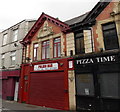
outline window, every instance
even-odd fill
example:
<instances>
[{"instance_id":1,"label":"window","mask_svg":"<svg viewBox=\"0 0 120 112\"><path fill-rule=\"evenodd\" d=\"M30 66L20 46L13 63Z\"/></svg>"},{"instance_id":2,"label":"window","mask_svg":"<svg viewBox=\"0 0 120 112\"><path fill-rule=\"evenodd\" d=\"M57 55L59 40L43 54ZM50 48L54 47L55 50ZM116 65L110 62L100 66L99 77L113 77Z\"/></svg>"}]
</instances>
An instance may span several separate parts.
<instances>
[{"instance_id":1,"label":"window","mask_svg":"<svg viewBox=\"0 0 120 112\"><path fill-rule=\"evenodd\" d=\"M3 37L3 45L6 45L7 43L7 34L4 34Z\"/></svg>"},{"instance_id":2,"label":"window","mask_svg":"<svg viewBox=\"0 0 120 112\"><path fill-rule=\"evenodd\" d=\"M80 54L85 53L84 43L84 39L83 32L79 32L81 33L76 33L75 36L75 45L76 51L75 49L76 54Z\"/></svg>"},{"instance_id":3,"label":"window","mask_svg":"<svg viewBox=\"0 0 120 112\"><path fill-rule=\"evenodd\" d=\"M100 75L100 83L101 95L102 97L115 98L120 98L120 93L119 95L120 90L119 85L119 78L120 80L119 75L120 73L103 73L101 74Z\"/></svg>"},{"instance_id":4,"label":"window","mask_svg":"<svg viewBox=\"0 0 120 112\"><path fill-rule=\"evenodd\" d=\"M102 25L103 33L104 40L103 38L105 47L106 50L117 49L119 48L118 38L117 35L115 23L110 23Z\"/></svg>"},{"instance_id":5,"label":"window","mask_svg":"<svg viewBox=\"0 0 120 112\"><path fill-rule=\"evenodd\" d=\"M93 78L93 74L77 74L76 77L76 83L77 95L88 95L93 96L94 94L94 85Z\"/></svg>"},{"instance_id":6,"label":"window","mask_svg":"<svg viewBox=\"0 0 120 112\"><path fill-rule=\"evenodd\" d=\"M2 66L4 66L5 56L5 54L2 54L2 64L1 62Z\"/></svg>"},{"instance_id":7,"label":"window","mask_svg":"<svg viewBox=\"0 0 120 112\"><path fill-rule=\"evenodd\" d=\"M11 65L15 65L16 56L16 52L14 51L12 51L10 57L11 55Z\"/></svg>"},{"instance_id":8,"label":"window","mask_svg":"<svg viewBox=\"0 0 120 112\"><path fill-rule=\"evenodd\" d=\"M33 45L33 59L34 61L37 60L38 56L38 43L37 43Z\"/></svg>"},{"instance_id":9,"label":"window","mask_svg":"<svg viewBox=\"0 0 120 112\"><path fill-rule=\"evenodd\" d=\"M61 55L61 39L59 38L55 38L54 41L54 49L53 47L54 51L54 57L60 57Z\"/></svg>"},{"instance_id":10,"label":"window","mask_svg":"<svg viewBox=\"0 0 120 112\"><path fill-rule=\"evenodd\" d=\"M48 59L49 57L49 52L50 54L49 50L50 52L49 44L49 40L47 41L42 42L42 59Z\"/></svg>"},{"instance_id":11,"label":"window","mask_svg":"<svg viewBox=\"0 0 120 112\"><path fill-rule=\"evenodd\" d=\"M17 41L18 31L18 29L17 29L13 31L13 41Z\"/></svg>"}]
</instances>

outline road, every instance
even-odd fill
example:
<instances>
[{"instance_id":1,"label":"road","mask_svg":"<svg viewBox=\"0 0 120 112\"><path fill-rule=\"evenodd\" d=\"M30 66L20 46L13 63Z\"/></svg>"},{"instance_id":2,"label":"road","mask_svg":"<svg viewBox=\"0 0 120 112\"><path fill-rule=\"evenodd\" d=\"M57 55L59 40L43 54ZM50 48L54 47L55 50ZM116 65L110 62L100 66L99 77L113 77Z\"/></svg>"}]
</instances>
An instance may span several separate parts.
<instances>
[{"instance_id":1,"label":"road","mask_svg":"<svg viewBox=\"0 0 120 112\"><path fill-rule=\"evenodd\" d=\"M48 111L52 111L51 112L55 110L58 110L56 109L55 109L44 107L33 105L23 103L19 103L14 101L0 100L0 102L3 102L1 103L0 104L0 110L3 112L25 112L23 111L27 112L31 111L29 112L37 112L46 111L44 112Z\"/></svg>"}]
</instances>

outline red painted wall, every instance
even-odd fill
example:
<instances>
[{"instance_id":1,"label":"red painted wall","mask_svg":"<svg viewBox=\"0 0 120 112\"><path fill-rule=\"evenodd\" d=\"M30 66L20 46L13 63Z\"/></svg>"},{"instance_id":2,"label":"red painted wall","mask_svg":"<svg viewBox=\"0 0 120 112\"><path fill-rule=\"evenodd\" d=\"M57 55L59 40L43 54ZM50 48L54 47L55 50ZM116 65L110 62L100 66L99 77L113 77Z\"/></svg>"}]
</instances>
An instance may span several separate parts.
<instances>
[{"instance_id":1,"label":"red painted wall","mask_svg":"<svg viewBox=\"0 0 120 112\"><path fill-rule=\"evenodd\" d=\"M36 98L37 97L33 98L33 96L31 99L31 93L34 97L34 95L33 91L36 91L33 89L32 91L30 88L35 88L34 86L32 87L31 86L31 73L36 74L36 73L43 74L47 74L49 77L50 73L51 75L53 74L57 76L57 71L59 76L59 72L62 71L63 71L63 79L64 79L62 83L64 84L62 84L63 86L63 90L68 90L68 60L66 59L60 59L58 60L45 61L43 62L44 61L33 63L30 64L32 65L28 64L24 64L22 65L21 76L20 86L19 101L22 102L23 100L24 94L23 96L24 91L23 93L24 89L24 77L26 73L27 68L29 71L29 75L28 73L28 72L27 70L28 78L28 88L27 101L25 102L32 104L39 105L43 106L42 103L39 102L39 101L34 102L34 101ZM49 63L58 63L59 67L58 65L58 70L54 70L38 71L34 71L34 65L42 64L46 64ZM68 93L65 93L64 96L65 100L64 98L63 104L61 103L57 103L61 105L62 106L58 108L60 108L64 110L69 110L69 97ZM53 105L54 102L55 103L55 99L53 103L50 104L45 102L43 102L44 106L45 105L52 108L53 106L53 108L57 108L59 107ZM37 81L37 79L35 80L34 77L35 79L34 75L32 76L34 80L32 80L33 81ZM56 92L58 88L59 90L59 86L56 90ZM47 81L50 83L50 80ZM48 95L50 94L48 91ZM45 88L48 89L50 88ZM57 95L56 98L57 100ZM40 89L39 87L38 89ZM52 97L54 97L53 95ZM64 91L63 92L64 94Z\"/></svg>"}]
</instances>

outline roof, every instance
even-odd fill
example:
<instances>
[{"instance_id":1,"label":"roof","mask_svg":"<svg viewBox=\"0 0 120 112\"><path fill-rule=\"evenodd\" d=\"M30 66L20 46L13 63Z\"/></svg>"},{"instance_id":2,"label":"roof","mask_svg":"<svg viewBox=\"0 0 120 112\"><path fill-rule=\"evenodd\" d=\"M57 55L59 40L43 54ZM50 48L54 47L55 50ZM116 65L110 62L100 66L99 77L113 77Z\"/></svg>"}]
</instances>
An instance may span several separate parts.
<instances>
[{"instance_id":1,"label":"roof","mask_svg":"<svg viewBox=\"0 0 120 112\"><path fill-rule=\"evenodd\" d=\"M64 22L70 26L71 25L82 22L86 17L89 13L90 12L88 12L84 14L79 16L66 21Z\"/></svg>"},{"instance_id":2,"label":"roof","mask_svg":"<svg viewBox=\"0 0 120 112\"><path fill-rule=\"evenodd\" d=\"M45 20L47 20L53 23L54 24L55 24L60 27L62 28L60 29L64 32L65 32L70 29L68 25L68 24L65 23L59 20L48 15L44 13L42 13L40 17L38 19L33 26L29 31L25 37L25 38L20 42L24 45L30 42L32 37L34 36L34 35L39 29Z\"/></svg>"},{"instance_id":3,"label":"roof","mask_svg":"<svg viewBox=\"0 0 120 112\"><path fill-rule=\"evenodd\" d=\"M1 33L5 32L5 31L10 29L11 28L12 28L17 25L21 24L23 22L33 22L37 20L35 19L25 19L13 25L6 29L1 31Z\"/></svg>"}]
</instances>

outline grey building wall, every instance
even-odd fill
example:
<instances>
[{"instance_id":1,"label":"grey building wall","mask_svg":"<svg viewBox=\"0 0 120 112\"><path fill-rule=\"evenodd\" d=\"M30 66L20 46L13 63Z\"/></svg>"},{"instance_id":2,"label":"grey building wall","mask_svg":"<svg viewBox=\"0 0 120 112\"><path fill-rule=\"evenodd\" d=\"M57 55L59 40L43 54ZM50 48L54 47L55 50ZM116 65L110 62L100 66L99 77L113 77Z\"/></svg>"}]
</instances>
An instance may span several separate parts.
<instances>
[{"instance_id":1,"label":"grey building wall","mask_svg":"<svg viewBox=\"0 0 120 112\"><path fill-rule=\"evenodd\" d=\"M4 70L15 69L19 69L22 61L22 44L21 46L20 42L25 36L31 28L35 22L37 20L24 20L20 22L1 32L0 35L0 41L1 39L0 44L0 70ZM11 56L10 56L12 51L16 51L16 57L15 64L13 65L11 65ZM19 29L18 30L17 40L15 41L13 41L13 32L15 29ZM7 34L8 35L7 40L7 44L5 45L3 45L3 38L4 34ZM5 57L4 60L5 60L4 62L4 66L5 68L3 69L2 61L2 57L3 53ZM15 45L16 43L16 47Z\"/></svg>"}]
</instances>

